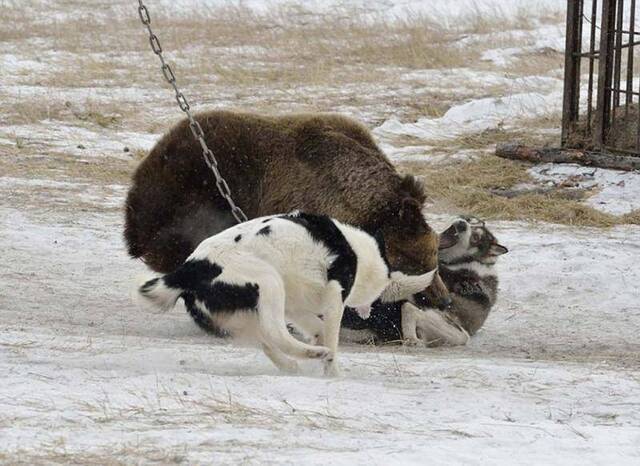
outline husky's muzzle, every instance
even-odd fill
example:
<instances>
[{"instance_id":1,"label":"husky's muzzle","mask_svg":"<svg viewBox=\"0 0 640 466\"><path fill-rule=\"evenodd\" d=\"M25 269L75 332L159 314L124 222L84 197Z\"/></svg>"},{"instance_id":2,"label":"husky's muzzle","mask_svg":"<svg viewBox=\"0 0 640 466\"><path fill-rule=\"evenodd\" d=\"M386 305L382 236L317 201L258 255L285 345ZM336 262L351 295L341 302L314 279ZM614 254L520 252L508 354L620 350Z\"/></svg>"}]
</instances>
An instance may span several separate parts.
<instances>
[{"instance_id":1,"label":"husky's muzzle","mask_svg":"<svg viewBox=\"0 0 640 466\"><path fill-rule=\"evenodd\" d=\"M447 249L456 245L460 239L460 235L466 231L469 226L468 222L464 220L457 220L448 228L440 234L439 250Z\"/></svg>"}]
</instances>

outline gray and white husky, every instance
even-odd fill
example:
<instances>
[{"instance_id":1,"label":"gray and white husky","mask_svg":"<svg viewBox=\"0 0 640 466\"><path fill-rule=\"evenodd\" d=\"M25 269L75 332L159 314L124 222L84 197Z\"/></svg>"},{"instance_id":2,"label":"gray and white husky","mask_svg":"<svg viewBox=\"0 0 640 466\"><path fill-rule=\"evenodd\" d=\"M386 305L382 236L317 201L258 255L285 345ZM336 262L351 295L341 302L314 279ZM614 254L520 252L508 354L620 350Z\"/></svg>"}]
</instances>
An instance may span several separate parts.
<instances>
[{"instance_id":1,"label":"gray and white husky","mask_svg":"<svg viewBox=\"0 0 640 466\"><path fill-rule=\"evenodd\" d=\"M484 323L497 298L498 278L494 266L499 256L508 252L507 248L500 244L482 221L474 217L461 217L440 235L452 246L439 250L439 273L451 293L452 301L451 307L443 313L430 309L422 310L409 302L402 305L402 331L404 340L411 345L426 342L431 345L456 345L465 344L471 335L475 334ZM415 329L420 329L420 340Z\"/></svg>"},{"instance_id":2,"label":"gray and white husky","mask_svg":"<svg viewBox=\"0 0 640 466\"><path fill-rule=\"evenodd\" d=\"M180 267L168 274L147 281L139 289L140 294L161 309L168 310L181 298L197 324L208 330L217 329L218 333L259 342L266 355L282 370L294 372L298 369L296 361L290 358L323 359L325 375L336 376L339 372L336 357L340 325L344 306L354 307L362 317L367 317L372 303L379 298L386 302L402 300L427 288L433 279L435 270L414 277L390 270L385 258L382 240L357 228L323 216L295 212L290 214L258 218L235 226L203 241ZM315 344L304 343L293 338L287 329L288 322L315 338Z\"/></svg>"}]
</instances>

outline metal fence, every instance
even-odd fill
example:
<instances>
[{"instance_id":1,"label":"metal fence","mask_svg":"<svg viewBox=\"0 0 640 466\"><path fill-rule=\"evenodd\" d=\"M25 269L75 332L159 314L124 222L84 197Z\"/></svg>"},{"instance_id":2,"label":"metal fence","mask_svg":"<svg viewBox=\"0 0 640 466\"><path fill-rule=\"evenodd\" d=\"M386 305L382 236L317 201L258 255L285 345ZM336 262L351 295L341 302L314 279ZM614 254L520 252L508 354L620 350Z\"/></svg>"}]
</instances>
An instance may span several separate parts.
<instances>
[{"instance_id":1,"label":"metal fence","mask_svg":"<svg viewBox=\"0 0 640 466\"><path fill-rule=\"evenodd\" d=\"M640 155L640 80L633 76L640 76L639 60L634 59L636 45L640 45L640 27L636 27L636 0L568 0L566 36L564 96L563 104L562 147Z\"/></svg>"}]
</instances>

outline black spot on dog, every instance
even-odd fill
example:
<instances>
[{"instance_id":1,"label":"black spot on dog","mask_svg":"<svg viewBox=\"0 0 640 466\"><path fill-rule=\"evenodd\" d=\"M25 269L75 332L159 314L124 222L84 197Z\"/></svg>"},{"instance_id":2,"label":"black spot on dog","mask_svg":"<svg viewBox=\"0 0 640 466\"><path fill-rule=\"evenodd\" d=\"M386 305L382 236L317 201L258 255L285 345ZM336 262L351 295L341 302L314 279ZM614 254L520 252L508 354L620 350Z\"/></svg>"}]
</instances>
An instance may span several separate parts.
<instances>
[{"instance_id":1,"label":"black spot on dog","mask_svg":"<svg viewBox=\"0 0 640 466\"><path fill-rule=\"evenodd\" d=\"M264 219L261 223L262 223L264 224L269 222L273 219L271 218L266 218L268 219Z\"/></svg>"},{"instance_id":2,"label":"black spot on dog","mask_svg":"<svg viewBox=\"0 0 640 466\"><path fill-rule=\"evenodd\" d=\"M189 260L175 270L164 277L165 285L170 288L195 291L204 291L210 286L212 281L222 273L222 267L207 260Z\"/></svg>"},{"instance_id":3,"label":"black spot on dog","mask_svg":"<svg viewBox=\"0 0 640 466\"><path fill-rule=\"evenodd\" d=\"M256 233L256 235L261 235L268 236L271 232L271 227L269 226L265 226Z\"/></svg>"},{"instance_id":4,"label":"black spot on dog","mask_svg":"<svg viewBox=\"0 0 640 466\"><path fill-rule=\"evenodd\" d=\"M383 303L378 300L373 303L371 307L371 312L368 319L362 319L354 309L346 306L343 316L341 326L354 330L362 330L367 329L374 332L378 341L382 342L402 340L401 321L401 308L404 301L389 303Z\"/></svg>"},{"instance_id":5,"label":"black spot on dog","mask_svg":"<svg viewBox=\"0 0 640 466\"><path fill-rule=\"evenodd\" d=\"M197 325L207 333L220 338L225 338L230 336L228 332L223 330L216 326L214 322L204 313L201 310L195 303L195 297L193 293L189 292L185 292L182 296L187 310Z\"/></svg>"},{"instance_id":6,"label":"black spot on dog","mask_svg":"<svg viewBox=\"0 0 640 466\"><path fill-rule=\"evenodd\" d=\"M243 285L226 283L221 281L214 281L222 272L222 267L206 260L190 260L171 273L166 275L163 280L167 287L181 290L180 296L184 301L187 309L197 325L207 332L222 337L229 335L217 327L210 317L196 304L197 300L211 314L219 312L256 311L259 297L259 285L254 283L247 283Z\"/></svg>"},{"instance_id":7,"label":"black spot on dog","mask_svg":"<svg viewBox=\"0 0 640 466\"><path fill-rule=\"evenodd\" d=\"M238 235L234 238L234 240L236 243L240 241L242 237L242 235L240 234Z\"/></svg>"},{"instance_id":8,"label":"black spot on dog","mask_svg":"<svg viewBox=\"0 0 640 466\"><path fill-rule=\"evenodd\" d=\"M245 283L244 285L230 284L223 282L217 282L210 286L209 293L199 298L211 313L219 312L245 310L257 311L257 307L259 295L259 286L254 283Z\"/></svg>"},{"instance_id":9,"label":"black spot on dog","mask_svg":"<svg viewBox=\"0 0 640 466\"><path fill-rule=\"evenodd\" d=\"M330 218L326 216L303 213L297 213L295 214L290 214L280 217L298 224L302 226L307 230L314 241L324 244L332 255L336 257L327 272L327 277L328 281L335 280L342 286L342 297L343 302L349 294L353 285L357 268L357 256L342 233L336 225Z\"/></svg>"},{"instance_id":10,"label":"black spot on dog","mask_svg":"<svg viewBox=\"0 0 640 466\"><path fill-rule=\"evenodd\" d=\"M388 278L392 277L391 276L391 268L386 252L386 245L382 231L379 229L374 232L373 236L377 244L382 258L388 270Z\"/></svg>"}]
</instances>

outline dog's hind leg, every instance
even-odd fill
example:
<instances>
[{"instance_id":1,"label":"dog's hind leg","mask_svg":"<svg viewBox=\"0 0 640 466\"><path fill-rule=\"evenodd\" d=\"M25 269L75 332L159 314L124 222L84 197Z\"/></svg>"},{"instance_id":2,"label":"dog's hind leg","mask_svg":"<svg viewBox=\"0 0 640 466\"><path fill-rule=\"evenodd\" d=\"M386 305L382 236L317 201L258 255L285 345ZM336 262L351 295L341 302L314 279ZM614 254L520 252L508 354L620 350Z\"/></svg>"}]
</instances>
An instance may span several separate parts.
<instances>
[{"instance_id":1,"label":"dog's hind leg","mask_svg":"<svg viewBox=\"0 0 640 466\"><path fill-rule=\"evenodd\" d=\"M344 308L344 304L342 298L342 290L337 281L331 281L328 286L328 289L325 296L324 311L324 342L331 351L331 353L325 360L324 370L325 375L335 377L340 375L340 371L336 360L338 346L340 329Z\"/></svg>"},{"instance_id":2,"label":"dog's hind leg","mask_svg":"<svg viewBox=\"0 0 640 466\"><path fill-rule=\"evenodd\" d=\"M267 356L281 371L292 374L295 374L299 372L299 368L298 364L294 359L290 358L283 353L279 349L269 345L262 343L262 348L264 352Z\"/></svg>"},{"instance_id":3,"label":"dog's hind leg","mask_svg":"<svg viewBox=\"0 0 640 466\"><path fill-rule=\"evenodd\" d=\"M299 341L290 334L287 328L285 318L285 290L283 282L278 273L265 263L265 268L261 272L258 281L260 285L260 296L258 304L258 311L260 330L264 344L268 347L278 348L283 354L299 358L307 358L320 359L328 357L330 351L327 347L310 345Z\"/></svg>"}]
</instances>

